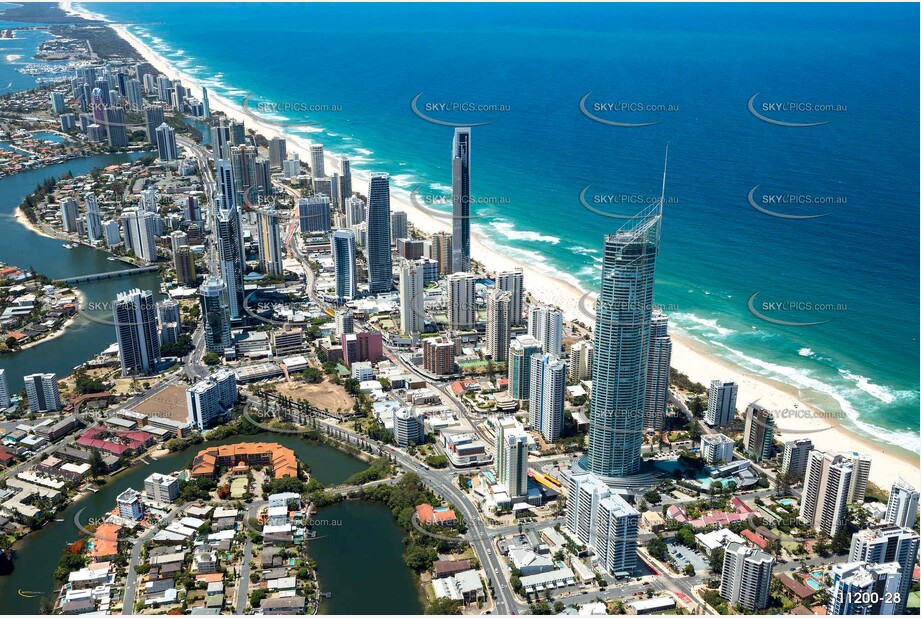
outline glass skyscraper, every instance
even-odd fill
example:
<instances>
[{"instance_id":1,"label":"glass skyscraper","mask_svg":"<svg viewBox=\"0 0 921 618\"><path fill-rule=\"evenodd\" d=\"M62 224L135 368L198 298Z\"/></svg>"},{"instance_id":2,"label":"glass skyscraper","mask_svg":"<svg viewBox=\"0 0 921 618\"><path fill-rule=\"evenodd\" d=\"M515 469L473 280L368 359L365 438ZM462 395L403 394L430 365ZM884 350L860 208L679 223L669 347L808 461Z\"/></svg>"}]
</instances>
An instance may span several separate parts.
<instances>
[{"instance_id":1,"label":"glass skyscraper","mask_svg":"<svg viewBox=\"0 0 921 618\"><path fill-rule=\"evenodd\" d=\"M470 270L470 252L471 246L470 227L470 127L455 128L452 150L452 233L453 240L452 255L452 272L464 272Z\"/></svg>"},{"instance_id":2,"label":"glass skyscraper","mask_svg":"<svg viewBox=\"0 0 921 618\"><path fill-rule=\"evenodd\" d=\"M370 178L369 191L369 199L367 219L367 259L369 275L368 280L371 294L390 291L393 287L392 262L390 240L390 196L389 175L382 173L373 173Z\"/></svg>"}]
</instances>

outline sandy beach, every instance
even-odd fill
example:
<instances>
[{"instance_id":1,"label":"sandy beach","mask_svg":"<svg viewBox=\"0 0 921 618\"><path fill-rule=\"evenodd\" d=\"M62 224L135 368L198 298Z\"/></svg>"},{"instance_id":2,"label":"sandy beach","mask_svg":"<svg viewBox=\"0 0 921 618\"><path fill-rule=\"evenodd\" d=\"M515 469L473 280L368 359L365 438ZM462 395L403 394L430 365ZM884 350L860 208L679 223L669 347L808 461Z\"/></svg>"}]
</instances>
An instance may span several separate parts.
<instances>
[{"instance_id":1,"label":"sandy beach","mask_svg":"<svg viewBox=\"0 0 921 618\"><path fill-rule=\"evenodd\" d=\"M897 477L902 476L917 484L921 470L917 455L903 449L874 442L835 421L835 414L828 414L801 401L795 388L757 377L707 354L699 346L673 335L672 366L705 386L713 379L736 382L739 386L738 406L741 410L754 401L772 410L782 411L777 420L779 439L785 441L809 437L819 450L857 451L874 457L869 480L887 490ZM579 308L579 301L587 292L570 283L542 272L534 264L520 263L488 246L474 234L472 242L472 257L491 271L518 268L523 270L526 289L534 299L561 307L567 318L591 322ZM286 134L281 129L244 110L239 104L209 91L211 110L220 110L232 118L245 121L246 125L267 137L282 136L287 139L289 153L296 152L306 161L311 140ZM140 55L160 72L192 88L197 96L201 96L201 86L194 77L171 66L168 61L120 25L111 25L113 29L138 51ZM450 231L450 222L413 206L404 191L393 190L391 197L391 209L406 212L411 223L423 232ZM367 195L368 171L352 168L353 189ZM339 171L338 162L335 153L326 152L326 170ZM92 19L99 19L98 15L76 11L70 2L61 2L62 9Z\"/></svg>"}]
</instances>

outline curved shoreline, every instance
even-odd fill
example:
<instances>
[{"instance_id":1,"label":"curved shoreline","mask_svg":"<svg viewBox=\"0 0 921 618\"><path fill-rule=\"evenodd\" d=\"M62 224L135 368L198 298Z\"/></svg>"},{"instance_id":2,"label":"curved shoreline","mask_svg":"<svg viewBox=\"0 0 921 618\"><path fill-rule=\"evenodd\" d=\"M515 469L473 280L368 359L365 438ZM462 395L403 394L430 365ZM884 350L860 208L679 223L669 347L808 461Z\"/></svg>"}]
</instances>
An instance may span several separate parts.
<instances>
[{"instance_id":1,"label":"curved shoreline","mask_svg":"<svg viewBox=\"0 0 921 618\"><path fill-rule=\"evenodd\" d=\"M881 438L861 435L859 427L851 427L843 410L833 415L815 405L805 403L798 388L771 378L757 376L723 358L710 353L685 337L673 334L672 366L705 386L712 378L740 383L739 407L743 409L753 400L772 409L807 409L813 412L812 418L778 421L778 429L796 430L795 434L783 436L787 439L811 438L818 449L858 451L870 455L876 460L870 472L871 481L887 490L899 475L914 479L921 470L917 453L887 443ZM475 234L472 239L472 256L493 271L521 267L526 279L526 290L535 298L559 306L567 318L588 321L578 310L579 299L587 292L571 282L543 273L531 264L522 263L500 253ZM230 118L246 121L247 126L268 137L281 136L288 141L290 150L302 154L302 159L307 160L311 139L286 134L282 128L259 118L239 105L216 93L208 93L212 109L220 109ZM138 38L123 25L108 23L110 27L161 73L181 80L185 85L201 91L201 86L197 78L171 65L169 61ZM406 191L392 189L391 206L408 213L414 226L427 233L449 229L449 223L438 219L419 209L401 195ZM368 172L352 167L353 189L367 194ZM87 17L88 12L65 1L60 3L64 10ZM338 170L338 162L332 152L326 152L326 163L331 170ZM841 422L828 422L826 418L840 418Z\"/></svg>"}]
</instances>

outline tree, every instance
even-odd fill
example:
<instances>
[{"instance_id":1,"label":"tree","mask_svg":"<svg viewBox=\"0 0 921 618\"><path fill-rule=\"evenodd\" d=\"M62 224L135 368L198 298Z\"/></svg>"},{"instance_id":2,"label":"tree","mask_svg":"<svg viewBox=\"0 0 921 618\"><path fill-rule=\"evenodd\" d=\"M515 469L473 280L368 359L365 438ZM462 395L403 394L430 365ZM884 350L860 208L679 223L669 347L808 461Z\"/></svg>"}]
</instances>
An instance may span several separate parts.
<instances>
[{"instance_id":1,"label":"tree","mask_svg":"<svg viewBox=\"0 0 921 618\"><path fill-rule=\"evenodd\" d=\"M558 601L554 602L553 609L553 613L556 614L560 614L565 608L565 604L561 601L557 600Z\"/></svg>"},{"instance_id":2,"label":"tree","mask_svg":"<svg viewBox=\"0 0 921 618\"><path fill-rule=\"evenodd\" d=\"M202 360L207 366L213 366L217 365L221 363L221 358L218 354L213 352L208 352L210 353L205 354Z\"/></svg>"},{"instance_id":3,"label":"tree","mask_svg":"<svg viewBox=\"0 0 921 618\"><path fill-rule=\"evenodd\" d=\"M456 615L460 614L460 603L459 601L446 598L437 598L428 604L425 609L425 615Z\"/></svg>"},{"instance_id":4,"label":"tree","mask_svg":"<svg viewBox=\"0 0 921 618\"><path fill-rule=\"evenodd\" d=\"M264 588L258 588L253 591L250 597L250 605L253 607L260 607L261 603L268 595L268 590Z\"/></svg>"},{"instance_id":5,"label":"tree","mask_svg":"<svg viewBox=\"0 0 921 618\"><path fill-rule=\"evenodd\" d=\"M715 574L720 574L721 572L725 554L725 549L722 547L717 547L711 552L709 560L711 571Z\"/></svg>"},{"instance_id":6,"label":"tree","mask_svg":"<svg viewBox=\"0 0 921 618\"><path fill-rule=\"evenodd\" d=\"M533 615L550 615L553 613L549 605L545 602L540 602L538 603L534 603L529 606L530 613Z\"/></svg>"},{"instance_id":7,"label":"tree","mask_svg":"<svg viewBox=\"0 0 921 618\"><path fill-rule=\"evenodd\" d=\"M90 450L89 462L91 476L95 479L106 475L108 471L105 463L99 450Z\"/></svg>"},{"instance_id":8,"label":"tree","mask_svg":"<svg viewBox=\"0 0 921 618\"><path fill-rule=\"evenodd\" d=\"M688 562L684 567L683 570L684 574L690 576L694 576L696 573L695 569L692 563Z\"/></svg>"},{"instance_id":9,"label":"tree","mask_svg":"<svg viewBox=\"0 0 921 618\"><path fill-rule=\"evenodd\" d=\"M646 502L654 504L658 504L661 500L661 496L656 490L651 490L646 492L643 496L643 498Z\"/></svg>"}]
</instances>

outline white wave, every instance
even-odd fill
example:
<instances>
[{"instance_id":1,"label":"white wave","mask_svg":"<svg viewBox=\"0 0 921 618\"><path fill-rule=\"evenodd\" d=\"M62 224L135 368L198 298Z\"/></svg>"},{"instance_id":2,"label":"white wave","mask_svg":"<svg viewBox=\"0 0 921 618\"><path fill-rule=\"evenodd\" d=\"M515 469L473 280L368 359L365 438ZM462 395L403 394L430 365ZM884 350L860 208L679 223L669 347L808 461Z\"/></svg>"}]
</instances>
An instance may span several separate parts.
<instances>
[{"instance_id":1,"label":"white wave","mask_svg":"<svg viewBox=\"0 0 921 618\"><path fill-rule=\"evenodd\" d=\"M718 335L725 337L736 332L735 330L725 327L720 326L715 319L702 318L692 313L680 313L673 313L672 316L678 322L686 320L706 329L713 331Z\"/></svg>"},{"instance_id":2,"label":"white wave","mask_svg":"<svg viewBox=\"0 0 921 618\"><path fill-rule=\"evenodd\" d=\"M872 383L869 378L856 374L844 369L838 369L839 373L846 379L854 383L862 391L885 403L892 403L897 398L890 388Z\"/></svg>"},{"instance_id":3,"label":"white wave","mask_svg":"<svg viewBox=\"0 0 921 618\"><path fill-rule=\"evenodd\" d=\"M444 193L450 193L453 191L451 186L435 182L429 184L430 189L434 191L438 191Z\"/></svg>"},{"instance_id":4,"label":"white wave","mask_svg":"<svg viewBox=\"0 0 921 618\"><path fill-rule=\"evenodd\" d=\"M576 245L569 248L571 252L581 255L588 255L600 253L598 249L590 248L585 247Z\"/></svg>"},{"instance_id":5,"label":"white wave","mask_svg":"<svg viewBox=\"0 0 921 618\"><path fill-rule=\"evenodd\" d=\"M510 240L516 240L536 242L544 242L554 244L558 244L561 240L557 237L543 235L537 232L516 230L514 224L506 222L494 222L491 227Z\"/></svg>"},{"instance_id":6,"label":"white wave","mask_svg":"<svg viewBox=\"0 0 921 618\"><path fill-rule=\"evenodd\" d=\"M805 347L798 349L798 352L799 356L806 357L814 357L815 355L814 351L811 348Z\"/></svg>"},{"instance_id":7,"label":"white wave","mask_svg":"<svg viewBox=\"0 0 921 618\"><path fill-rule=\"evenodd\" d=\"M415 176L411 174L397 174L390 176L391 184L399 188L407 188L419 184Z\"/></svg>"},{"instance_id":8,"label":"white wave","mask_svg":"<svg viewBox=\"0 0 921 618\"><path fill-rule=\"evenodd\" d=\"M373 154L373 151L363 148L357 148L354 150L359 153L364 155L369 156Z\"/></svg>"}]
</instances>

